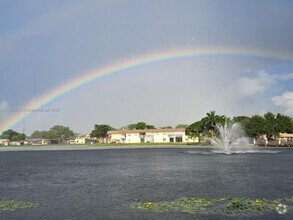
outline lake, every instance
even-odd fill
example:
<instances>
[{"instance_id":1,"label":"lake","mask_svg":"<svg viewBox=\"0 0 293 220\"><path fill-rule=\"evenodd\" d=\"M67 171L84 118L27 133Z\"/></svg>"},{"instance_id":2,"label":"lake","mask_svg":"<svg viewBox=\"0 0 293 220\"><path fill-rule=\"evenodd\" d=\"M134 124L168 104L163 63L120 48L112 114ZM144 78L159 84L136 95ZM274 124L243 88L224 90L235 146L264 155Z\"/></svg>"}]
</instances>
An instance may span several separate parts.
<instances>
[{"instance_id":1,"label":"lake","mask_svg":"<svg viewBox=\"0 0 293 220\"><path fill-rule=\"evenodd\" d=\"M171 201L183 197L227 198L231 197L268 198L281 198L293 196L293 150L286 148L270 148L271 151L281 151L277 153L234 154L230 155L218 154L210 154L210 148L166 148L138 149L123 149L48 151L22 151L0 152L0 198L7 200L27 201L39 204L37 208L0 212L0 219L153 219L222 219L230 219L226 216L203 215L199 216L180 212L167 212L163 213L133 209L132 204L138 200L145 201ZM255 216L254 219L293 219L292 212L282 216L276 212L259 216ZM245 219L245 217L237 217L237 219Z\"/></svg>"}]
</instances>

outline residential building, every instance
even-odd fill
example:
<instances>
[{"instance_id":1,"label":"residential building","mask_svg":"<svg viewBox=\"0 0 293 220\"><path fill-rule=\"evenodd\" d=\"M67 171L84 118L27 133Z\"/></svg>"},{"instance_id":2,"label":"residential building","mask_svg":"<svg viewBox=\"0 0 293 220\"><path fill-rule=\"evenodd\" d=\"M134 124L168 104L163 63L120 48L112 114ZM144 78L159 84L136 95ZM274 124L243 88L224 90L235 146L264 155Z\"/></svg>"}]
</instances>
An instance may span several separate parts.
<instances>
[{"instance_id":1,"label":"residential building","mask_svg":"<svg viewBox=\"0 0 293 220\"><path fill-rule=\"evenodd\" d=\"M293 134L285 133L280 133L278 137L278 143L280 146L284 145L293 146Z\"/></svg>"},{"instance_id":2,"label":"residential building","mask_svg":"<svg viewBox=\"0 0 293 220\"><path fill-rule=\"evenodd\" d=\"M32 145L42 145L42 139L40 138L36 138L38 139L33 139L29 141Z\"/></svg>"},{"instance_id":3,"label":"residential building","mask_svg":"<svg viewBox=\"0 0 293 220\"><path fill-rule=\"evenodd\" d=\"M74 140L71 140L67 143L74 144L93 144L97 142L97 138L91 138L89 134L87 134L85 135L76 137Z\"/></svg>"},{"instance_id":4,"label":"residential building","mask_svg":"<svg viewBox=\"0 0 293 220\"><path fill-rule=\"evenodd\" d=\"M198 138L192 139L185 135L185 129L183 128L179 128L177 129L158 129L136 130L128 130L108 131L107 133L109 141L109 142L114 143L165 143L180 142L189 143L194 142L198 142Z\"/></svg>"},{"instance_id":5,"label":"residential building","mask_svg":"<svg viewBox=\"0 0 293 220\"><path fill-rule=\"evenodd\" d=\"M10 143L9 139L0 139L0 145L9 145L9 141Z\"/></svg>"},{"instance_id":6,"label":"residential building","mask_svg":"<svg viewBox=\"0 0 293 220\"><path fill-rule=\"evenodd\" d=\"M58 144L58 140L52 139L45 139L37 138L39 139L34 139L28 140L27 139L26 144L37 145L47 145L54 144Z\"/></svg>"},{"instance_id":7,"label":"residential building","mask_svg":"<svg viewBox=\"0 0 293 220\"><path fill-rule=\"evenodd\" d=\"M42 145L46 145L53 144L51 139L42 139L41 142Z\"/></svg>"},{"instance_id":8,"label":"residential building","mask_svg":"<svg viewBox=\"0 0 293 220\"><path fill-rule=\"evenodd\" d=\"M273 139L269 140L266 137L266 135L262 135L261 138L257 139L258 140L254 139L253 143L256 145L265 146L283 146L292 147L293 145L293 134L287 133L279 133L279 134L273 137Z\"/></svg>"},{"instance_id":9,"label":"residential building","mask_svg":"<svg viewBox=\"0 0 293 220\"><path fill-rule=\"evenodd\" d=\"M66 141L68 142L66 143L71 144L76 144L75 139L71 139Z\"/></svg>"},{"instance_id":10,"label":"residential building","mask_svg":"<svg viewBox=\"0 0 293 220\"><path fill-rule=\"evenodd\" d=\"M15 146L19 146L23 144L23 142L21 141L11 141L10 140L9 145Z\"/></svg>"},{"instance_id":11,"label":"residential building","mask_svg":"<svg viewBox=\"0 0 293 220\"><path fill-rule=\"evenodd\" d=\"M85 137L76 137L74 141L76 142L73 144L85 144L89 142L88 140L90 140Z\"/></svg>"}]
</instances>

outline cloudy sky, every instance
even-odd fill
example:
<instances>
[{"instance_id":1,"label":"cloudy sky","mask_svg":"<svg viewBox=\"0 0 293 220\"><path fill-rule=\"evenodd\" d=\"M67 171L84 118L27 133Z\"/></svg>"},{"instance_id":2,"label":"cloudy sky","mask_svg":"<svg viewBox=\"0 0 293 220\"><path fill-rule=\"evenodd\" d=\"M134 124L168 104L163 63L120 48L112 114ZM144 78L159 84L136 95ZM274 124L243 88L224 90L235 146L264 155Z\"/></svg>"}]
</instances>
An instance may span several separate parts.
<instances>
[{"instance_id":1,"label":"cloudy sky","mask_svg":"<svg viewBox=\"0 0 293 220\"><path fill-rule=\"evenodd\" d=\"M95 124L107 123L117 128L127 124L143 121L156 126L175 126L180 123L190 124L198 120L211 110L228 116L262 114L268 111L281 113L293 116L293 1L289 0L272 1L268 0L228 0L179 0L82 0L0 0L0 123L7 121L14 114L2 110L6 107L22 107L37 97L89 71L112 65L122 60L154 53L183 49L225 48L230 49L244 48L248 50L260 51L264 56L215 55L175 59L136 67L105 77L84 85L44 105L48 108L58 108L61 112L35 112L25 118L26 135L35 130L46 130L57 124L68 126L76 132L89 133ZM20 121L13 129L22 131L24 122ZM288 59L278 59L276 54L282 55ZM271 51L268 55L263 51Z\"/></svg>"}]
</instances>

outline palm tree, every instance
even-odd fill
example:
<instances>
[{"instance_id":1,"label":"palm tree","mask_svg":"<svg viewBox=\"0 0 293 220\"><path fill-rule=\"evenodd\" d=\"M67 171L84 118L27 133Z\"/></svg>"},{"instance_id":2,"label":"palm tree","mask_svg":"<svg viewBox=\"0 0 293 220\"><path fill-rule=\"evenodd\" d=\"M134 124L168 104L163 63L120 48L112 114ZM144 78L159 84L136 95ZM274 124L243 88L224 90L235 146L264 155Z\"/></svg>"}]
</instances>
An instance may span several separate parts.
<instances>
[{"instance_id":1,"label":"palm tree","mask_svg":"<svg viewBox=\"0 0 293 220\"><path fill-rule=\"evenodd\" d=\"M216 113L215 111L211 111L206 114L207 116L204 118L203 119L205 129L204 129L205 131L210 133L211 136L214 136L215 132L216 124L224 124L226 120L226 117L224 115L220 116L221 115L216 115Z\"/></svg>"}]
</instances>

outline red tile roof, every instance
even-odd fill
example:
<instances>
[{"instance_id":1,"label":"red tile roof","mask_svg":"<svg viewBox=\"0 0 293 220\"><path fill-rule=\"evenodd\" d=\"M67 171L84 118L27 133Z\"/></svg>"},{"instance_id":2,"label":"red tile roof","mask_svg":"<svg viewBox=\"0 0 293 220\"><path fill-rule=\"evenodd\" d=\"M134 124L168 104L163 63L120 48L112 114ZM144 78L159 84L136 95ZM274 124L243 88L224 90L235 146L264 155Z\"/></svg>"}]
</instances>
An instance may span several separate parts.
<instances>
[{"instance_id":1,"label":"red tile roof","mask_svg":"<svg viewBox=\"0 0 293 220\"><path fill-rule=\"evenodd\" d=\"M176 132L185 132L185 128L176 128L178 129L174 128L176 129L153 129L137 130L125 130L109 131L107 133L108 135L113 134L118 134L135 133L159 133Z\"/></svg>"}]
</instances>

